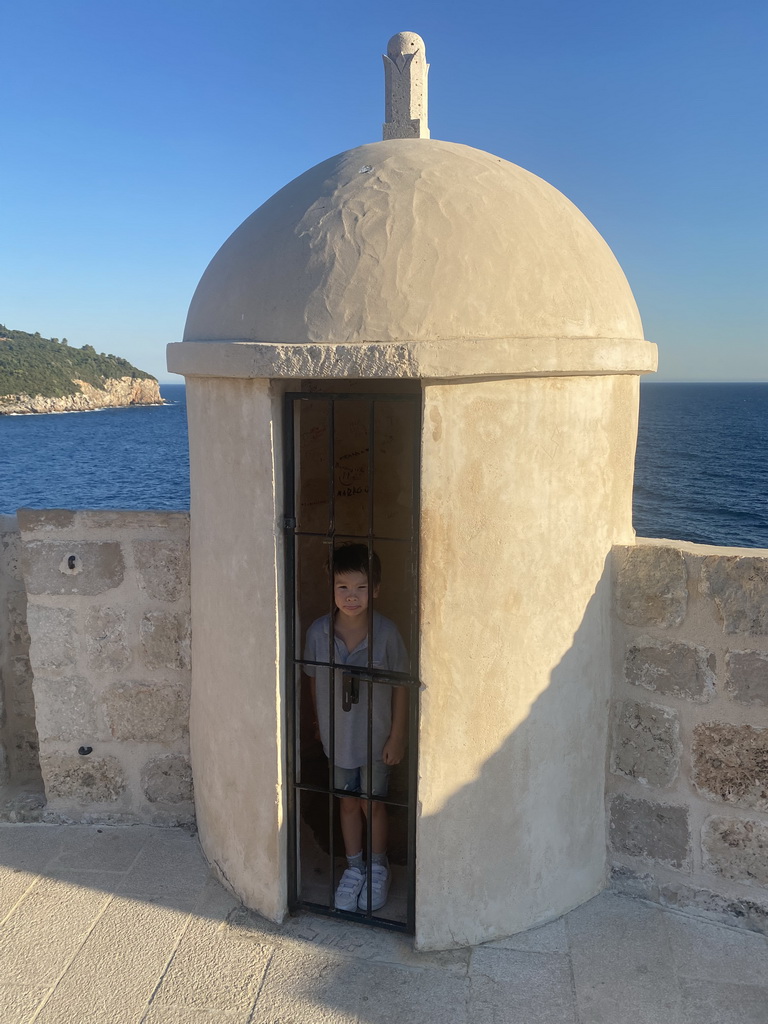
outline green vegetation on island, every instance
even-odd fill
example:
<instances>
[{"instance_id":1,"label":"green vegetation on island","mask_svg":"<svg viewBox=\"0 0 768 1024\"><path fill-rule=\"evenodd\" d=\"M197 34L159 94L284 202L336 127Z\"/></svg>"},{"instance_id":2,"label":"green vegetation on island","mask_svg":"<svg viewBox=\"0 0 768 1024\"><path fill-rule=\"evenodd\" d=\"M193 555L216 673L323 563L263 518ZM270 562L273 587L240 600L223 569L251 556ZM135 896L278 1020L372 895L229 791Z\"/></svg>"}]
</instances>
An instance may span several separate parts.
<instances>
[{"instance_id":1,"label":"green vegetation on island","mask_svg":"<svg viewBox=\"0 0 768 1024\"><path fill-rule=\"evenodd\" d=\"M0 396L23 394L51 398L61 398L72 394L78 390L75 380L82 381L102 390L106 380L128 377L138 380L157 380L153 376L138 369L121 357L98 353L88 343L81 348L70 348L66 339L44 338L38 333L32 334L17 330L9 330L0 324Z\"/></svg>"}]
</instances>

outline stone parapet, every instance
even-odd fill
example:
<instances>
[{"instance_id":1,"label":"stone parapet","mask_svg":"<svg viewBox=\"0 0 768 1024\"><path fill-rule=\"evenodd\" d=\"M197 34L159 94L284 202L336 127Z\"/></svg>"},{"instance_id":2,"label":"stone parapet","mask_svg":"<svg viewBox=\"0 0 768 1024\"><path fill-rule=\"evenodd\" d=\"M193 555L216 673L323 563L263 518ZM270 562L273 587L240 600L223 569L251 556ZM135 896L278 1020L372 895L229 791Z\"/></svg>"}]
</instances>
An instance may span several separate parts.
<instances>
[{"instance_id":1,"label":"stone parapet","mask_svg":"<svg viewBox=\"0 0 768 1024\"><path fill-rule=\"evenodd\" d=\"M26 619L30 638L29 655L42 774L47 798L46 819L57 820L186 824L194 819L188 734L190 675L189 517L186 513L46 510L19 510L21 574L27 593Z\"/></svg>"},{"instance_id":2,"label":"stone parapet","mask_svg":"<svg viewBox=\"0 0 768 1024\"><path fill-rule=\"evenodd\" d=\"M768 550L720 548L671 541L638 539L636 546L614 547L614 674L611 745L607 783L609 854L616 887L673 906L686 907L721 918L734 916L749 927L768 932L768 588Z\"/></svg>"}]
</instances>

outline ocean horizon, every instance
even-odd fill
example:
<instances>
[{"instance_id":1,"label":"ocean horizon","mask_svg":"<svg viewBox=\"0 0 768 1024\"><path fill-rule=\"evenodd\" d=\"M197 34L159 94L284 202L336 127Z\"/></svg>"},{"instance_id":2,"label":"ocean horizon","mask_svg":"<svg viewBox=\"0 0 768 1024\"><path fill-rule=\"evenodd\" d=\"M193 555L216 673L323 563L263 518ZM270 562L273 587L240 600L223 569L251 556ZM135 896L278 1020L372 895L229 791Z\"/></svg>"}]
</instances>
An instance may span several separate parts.
<instances>
[{"instance_id":1,"label":"ocean horizon","mask_svg":"<svg viewBox=\"0 0 768 1024\"><path fill-rule=\"evenodd\" d=\"M642 381L632 520L638 535L722 546L768 548L768 382L748 383ZM184 384L161 384L161 395L170 404L77 412L0 416L0 513L13 514L19 507L188 510L189 506L189 465Z\"/></svg>"}]
</instances>

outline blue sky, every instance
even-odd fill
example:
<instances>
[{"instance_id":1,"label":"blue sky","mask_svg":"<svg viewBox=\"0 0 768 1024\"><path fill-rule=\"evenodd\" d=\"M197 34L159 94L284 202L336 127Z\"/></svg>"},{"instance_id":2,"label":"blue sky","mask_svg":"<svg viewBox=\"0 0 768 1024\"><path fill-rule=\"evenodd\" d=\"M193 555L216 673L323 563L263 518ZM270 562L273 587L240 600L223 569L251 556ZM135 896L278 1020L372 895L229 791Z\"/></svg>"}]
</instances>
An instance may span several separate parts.
<instances>
[{"instance_id":1,"label":"blue sky","mask_svg":"<svg viewBox=\"0 0 768 1024\"><path fill-rule=\"evenodd\" d=\"M0 167L3 237L0 259L0 323L121 355L166 381L165 343L180 340L190 298L210 258L241 221L287 181L334 153L380 138L383 109L382 53L391 34L408 29L424 36L430 63L430 126L433 137L467 143L519 164L551 182L581 208L613 248L634 290L648 338L660 344L660 380L768 380L768 143L766 138L768 6L763 0L534 0L380 4L287 2L280 7L255 0L135 0L121 4L92 0L29 0L6 6L1 25L5 58L1 98L4 154Z\"/></svg>"}]
</instances>

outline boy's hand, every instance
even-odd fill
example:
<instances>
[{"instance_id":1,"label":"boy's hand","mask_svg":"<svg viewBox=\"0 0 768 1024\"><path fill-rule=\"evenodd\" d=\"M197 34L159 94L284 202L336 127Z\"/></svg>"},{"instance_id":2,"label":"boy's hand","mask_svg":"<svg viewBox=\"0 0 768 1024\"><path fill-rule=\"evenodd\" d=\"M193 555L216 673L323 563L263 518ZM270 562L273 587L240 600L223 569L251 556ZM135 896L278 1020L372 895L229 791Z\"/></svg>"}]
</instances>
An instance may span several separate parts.
<instances>
[{"instance_id":1,"label":"boy's hand","mask_svg":"<svg viewBox=\"0 0 768 1024\"><path fill-rule=\"evenodd\" d=\"M382 761L387 765L391 766L399 764L402 760L405 754L407 744L404 736L390 734L388 739L383 748L382 755Z\"/></svg>"}]
</instances>

